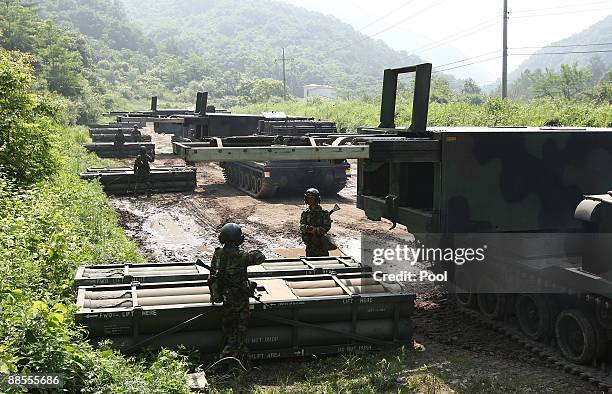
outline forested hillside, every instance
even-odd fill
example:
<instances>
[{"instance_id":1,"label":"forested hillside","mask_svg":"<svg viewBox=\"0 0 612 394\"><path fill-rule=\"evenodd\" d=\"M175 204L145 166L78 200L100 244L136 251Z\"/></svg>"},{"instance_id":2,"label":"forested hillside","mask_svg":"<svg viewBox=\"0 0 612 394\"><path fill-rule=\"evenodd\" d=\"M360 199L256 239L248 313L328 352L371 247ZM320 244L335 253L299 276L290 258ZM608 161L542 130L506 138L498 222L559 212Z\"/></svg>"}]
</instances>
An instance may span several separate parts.
<instances>
[{"instance_id":1,"label":"forested hillside","mask_svg":"<svg viewBox=\"0 0 612 394\"><path fill-rule=\"evenodd\" d=\"M181 56L194 52L204 56L211 65L223 71L232 70L260 77L282 79L281 49L285 47L287 59L287 80L294 94L301 95L303 84L314 83L331 84L347 90L361 91L379 85L384 68L416 63L419 59L406 53L394 51L381 41L372 39L355 31L353 27L333 17L310 11L289 4L268 0L164 0L152 2L145 0L124 0L131 18L141 26L146 27L146 31L163 50Z\"/></svg>"},{"instance_id":2,"label":"forested hillside","mask_svg":"<svg viewBox=\"0 0 612 394\"><path fill-rule=\"evenodd\" d=\"M557 71L559 71L562 64L571 64L576 63L580 66L584 67L588 67L595 63L595 66L606 69L612 68L612 53L610 49L612 45L585 45L588 44L599 44L612 42L612 14L601 21L594 24L583 31L566 38L550 44L550 45L539 50L533 55L525 60L515 71L510 74L509 79L514 80L520 77L521 73L528 69L532 71L538 69L543 70L547 68ZM602 52L583 53L592 51L600 51ZM545 53L554 53L556 54L545 55ZM570 53L572 52L582 52L580 53Z\"/></svg>"}]
</instances>

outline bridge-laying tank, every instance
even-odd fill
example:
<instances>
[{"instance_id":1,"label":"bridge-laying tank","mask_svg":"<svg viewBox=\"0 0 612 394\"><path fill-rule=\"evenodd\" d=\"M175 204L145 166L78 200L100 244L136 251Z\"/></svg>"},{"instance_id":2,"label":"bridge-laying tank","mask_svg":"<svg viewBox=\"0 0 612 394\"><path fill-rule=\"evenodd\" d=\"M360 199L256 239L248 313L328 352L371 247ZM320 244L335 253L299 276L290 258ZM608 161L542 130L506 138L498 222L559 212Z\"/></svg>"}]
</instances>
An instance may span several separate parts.
<instances>
[{"instance_id":1,"label":"bridge-laying tank","mask_svg":"<svg viewBox=\"0 0 612 394\"><path fill-rule=\"evenodd\" d=\"M251 298L251 314L247 341L251 359L264 359L340 353L412 344L412 326L410 318L413 310L414 295L407 293L398 283L384 283L377 281L368 272L339 274L253 278L260 303ZM106 339L111 340L112 346L130 352L143 346L166 347L184 346L197 348L204 353L218 353L222 343L220 307L210 303L210 293L206 281L191 281L121 285L82 286L78 288L76 321L87 329L90 341L94 344Z\"/></svg>"},{"instance_id":2,"label":"bridge-laying tank","mask_svg":"<svg viewBox=\"0 0 612 394\"><path fill-rule=\"evenodd\" d=\"M334 160L268 161L226 162L222 165L226 182L258 198L265 198L275 195L279 189L302 193L307 188L314 187L324 194L334 195L344 188L350 175L350 165L345 159ZM306 137L311 133L338 133L334 122L307 120L286 119L284 120L259 120L258 125L259 135L274 136L300 136ZM251 144L255 144L257 139L251 138ZM284 138L279 141L284 144Z\"/></svg>"},{"instance_id":3,"label":"bridge-laying tank","mask_svg":"<svg viewBox=\"0 0 612 394\"><path fill-rule=\"evenodd\" d=\"M607 211L607 197L583 197L612 187L612 129L531 127L464 128L426 128L430 66L416 66L417 73L412 128L395 130L394 118L397 75L413 69L385 70L380 128L364 129L365 133L392 132L392 136L380 136L369 140L369 160L359 160L357 204L371 220L384 218L406 226L409 232L423 234L422 239L431 246L460 248L487 245L485 263L460 265L436 261L436 269L454 271L459 303L465 307L476 308L489 319L514 319L528 338L549 343L553 337L562 355L575 363L592 363L610 356L608 345L612 335L612 295L610 239L596 245L603 253L593 256L593 242L604 239L610 222L585 227L584 223L607 221L608 215L579 214L581 205L598 206Z\"/></svg>"},{"instance_id":4,"label":"bridge-laying tank","mask_svg":"<svg viewBox=\"0 0 612 394\"><path fill-rule=\"evenodd\" d=\"M173 263L139 264L123 264L84 266L78 268L75 278L75 286L111 284L128 284L134 281L142 283L206 280L209 274L208 269L198 262L175 262ZM360 272L367 268L358 263L354 259L344 256L336 257L313 257L291 258L268 259L262 264L248 267L248 277L308 275L331 273L345 273Z\"/></svg>"},{"instance_id":5,"label":"bridge-laying tank","mask_svg":"<svg viewBox=\"0 0 612 394\"><path fill-rule=\"evenodd\" d=\"M140 151L140 147L144 146L148 154L153 157L155 156L155 143L127 142L118 148L113 142L98 142L96 143L86 143L82 145L89 151L94 153L102 158L134 158L138 156Z\"/></svg>"},{"instance_id":6,"label":"bridge-laying tank","mask_svg":"<svg viewBox=\"0 0 612 394\"><path fill-rule=\"evenodd\" d=\"M80 178L88 180L97 180L101 183L105 193L113 195L118 195L138 193L155 193L186 192L195 190L197 185L196 178L196 167L174 166L161 166L159 167L152 167L149 176L145 179L140 178L135 175L133 168L90 168L85 172L80 174Z\"/></svg>"}]
</instances>

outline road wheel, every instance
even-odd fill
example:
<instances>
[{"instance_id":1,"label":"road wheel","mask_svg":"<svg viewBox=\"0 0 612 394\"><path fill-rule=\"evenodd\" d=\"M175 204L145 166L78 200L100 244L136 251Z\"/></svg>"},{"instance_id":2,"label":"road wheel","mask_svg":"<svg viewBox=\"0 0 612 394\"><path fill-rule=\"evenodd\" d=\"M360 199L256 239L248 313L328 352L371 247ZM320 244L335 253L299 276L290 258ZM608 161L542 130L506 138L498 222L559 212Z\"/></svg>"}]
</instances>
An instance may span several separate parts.
<instances>
[{"instance_id":1,"label":"road wheel","mask_svg":"<svg viewBox=\"0 0 612 394\"><path fill-rule=\"evenodd\" d=\"M479 292L476 296L479 309L482 314L490 319L497 320L501 319L505 316L506 308L506 294L493 293L491 289L495 289L495 283L490 279L486 277L482 277L479 289L483 289L485 292Z\"/></svg>"},{"instance_id":2,"label":"road wheel","mask_svg":"<svg viewBox=\"0 0 612 394\"><path fill-rule=\"evenodd\" d=\"M612 329L612 310L611 310L605 306L605 302L601 302L596 305L595 312L597 320L601 326L607 329Z\"/></svg>"},{"instance_id":3,"label":"road wheel","mask_svg":"<svg viewBox=\"0 0 612 394\"><path fill-rule=\"evenodd\" d=\"M595 358L598 348L597 332L592 320L583 311L575 309L571 309L562 311L557 318L555 326L555 334L558 346L563 355L569 360L579 364L585 364L590 362Z\"/></svg>"},{"instance_id":4,"label":"road wheel","mask_svg":"<svg viewBox=\"0 0 612 394\"><path fill-rule=\"evenodd\" d=\"M519 326L526 336L533 340L540 340L545 338L552 334L554 329L554 313L548 301L544 295L538 294L518 294L515 300L515 312Z\"/></svg>"},{"instance_id":5,"label":"road wheel","mask_svg":"<svg viewBox=\"0 0 612 394\"><path fill-rule=\"evenodd\" d=\"M462 307L467 308L474 308L477 304L477 302L476 295L472 293L466 292L458 288L455 294L456 300L458 304Z\"/></svg>"}]
</instances>

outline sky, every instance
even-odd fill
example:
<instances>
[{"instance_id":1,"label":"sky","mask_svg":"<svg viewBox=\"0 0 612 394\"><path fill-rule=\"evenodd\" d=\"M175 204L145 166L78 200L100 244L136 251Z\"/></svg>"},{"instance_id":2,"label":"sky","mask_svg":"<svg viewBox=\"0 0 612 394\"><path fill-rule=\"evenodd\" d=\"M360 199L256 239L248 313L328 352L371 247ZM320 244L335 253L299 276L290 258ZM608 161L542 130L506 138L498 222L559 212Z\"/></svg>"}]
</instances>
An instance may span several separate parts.
<instances>
[{"instance_id":1,"label":"sky","mask_svg":"<svg viewBox=\"0 0 612 394\"><path fill-rule=\"evenodd\" d=\"M503 0L286 0L282 1L333 16L352 25L356 30L383 40L393 48L407 50L433 62L434 66L483 55L463 63L455 63L445 68L472 62L487 61L471 66L461 67L447 72L457 74L478 70L482 72L480 82L485 83L488 77L493 83L501 72L501 58L490 59L501 55L502 40ZM612 13L612 0L508 0L509 19L508 24L508 48L527 47L540 47L570 36L583 30ZM528 56L509 56L509 72L518 67ZM537 48L509 50L509 53L525 54L536 52ZM443 51L449 46L456 48L461 52Z\"/></svg>"}]
</instances>

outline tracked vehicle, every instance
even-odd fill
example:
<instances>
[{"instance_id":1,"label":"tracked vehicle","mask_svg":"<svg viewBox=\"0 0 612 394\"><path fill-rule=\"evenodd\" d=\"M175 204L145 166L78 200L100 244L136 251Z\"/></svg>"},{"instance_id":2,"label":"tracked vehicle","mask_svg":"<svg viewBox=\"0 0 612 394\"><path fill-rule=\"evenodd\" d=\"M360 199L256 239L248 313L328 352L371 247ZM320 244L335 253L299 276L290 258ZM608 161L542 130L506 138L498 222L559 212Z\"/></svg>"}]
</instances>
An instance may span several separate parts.
<instances>
[{"instance_id":1,"label":"tracked vehicle","mask_svg":"<svg viewBox=\"0 0 612 394\"><path fill-rule=\"evenodd\" d=\"M552 342L565 358L577 364L599 363L612 357L608 346L612 336L612 255L610 233L612 220L609 194L597 194L612 189L612 128L497 127L427 128L427 118L431 63L385 71L379 127L362 129L359 135L316 136L312 140L283 145L252 146L246 141L238 148L222 148L203 145L175 144L177 152L190 161L214 161L239 156L241 161L256 158L291 160L358 158L357 206L372 220L386 219L401 225L430 247L459 248L489 244L486 262L480 265L451 263L435 258L431 260L434 270L448 273L460 306L477 309L486 319L508 321L520 328L527 339L540 341L544 347ZM416 72L411 127L397 129L394 121L398 75L407 72Z\"/></svg>"}]
</instances>

